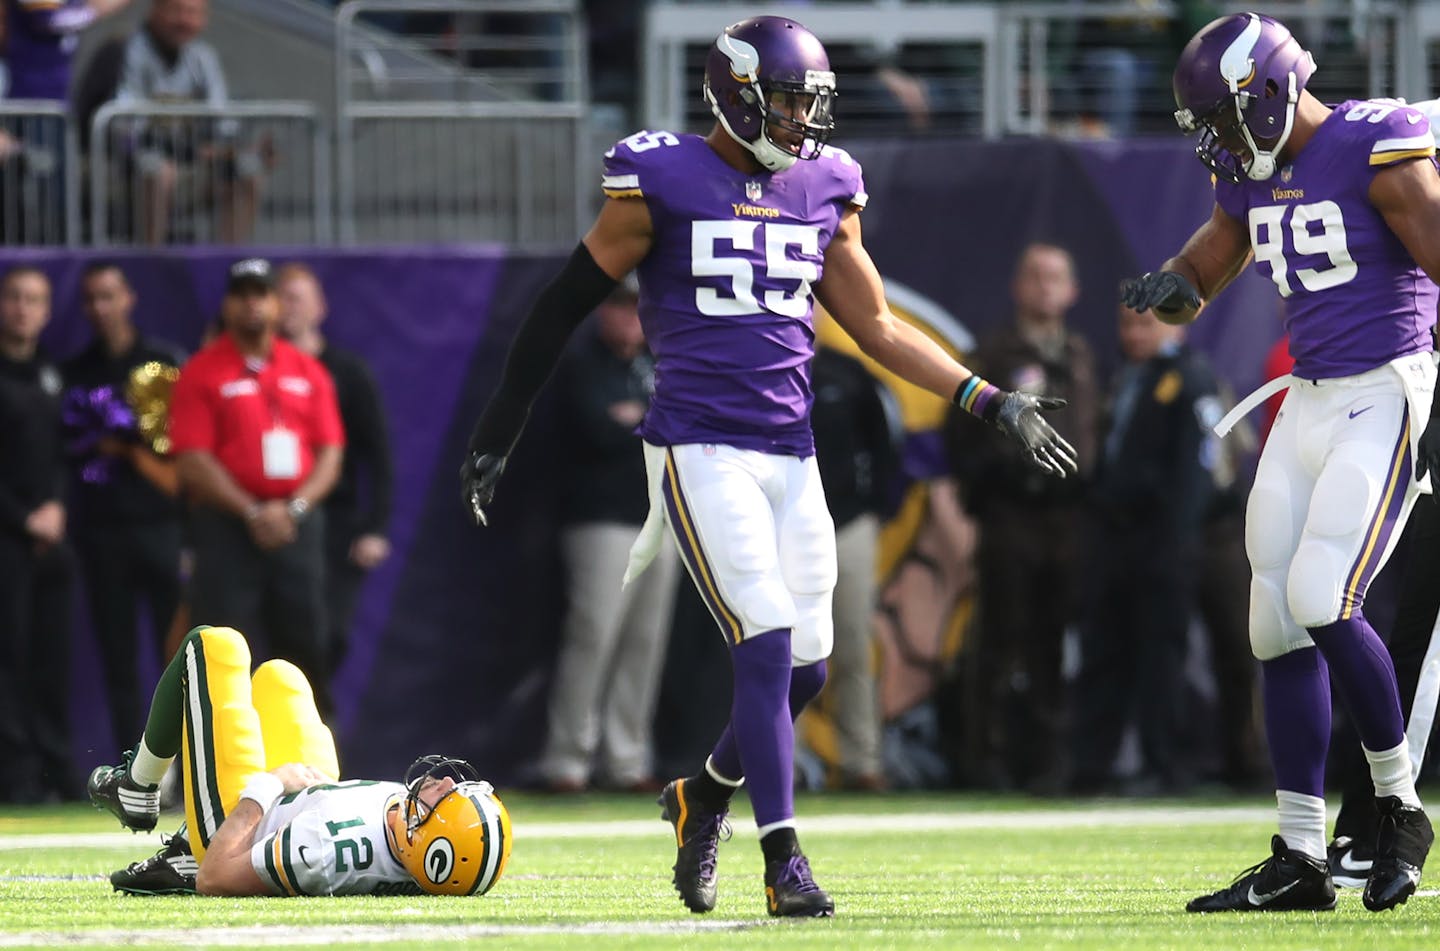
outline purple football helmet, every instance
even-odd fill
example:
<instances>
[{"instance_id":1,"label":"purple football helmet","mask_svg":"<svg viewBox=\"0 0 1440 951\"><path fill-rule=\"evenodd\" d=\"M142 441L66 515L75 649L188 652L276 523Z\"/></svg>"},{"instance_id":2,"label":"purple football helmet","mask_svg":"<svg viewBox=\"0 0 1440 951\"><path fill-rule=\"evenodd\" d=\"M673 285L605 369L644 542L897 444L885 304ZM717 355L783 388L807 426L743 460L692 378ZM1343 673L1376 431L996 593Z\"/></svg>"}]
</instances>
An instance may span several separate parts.
<instances>
[{"instance_id":1,"label":"purple football helmet","mask_svg":"<svg viewBox=\"0 0 1440 951\"><path fill-rule=\"evenodd\" d=\"M706 61L703 95L728 135L751 152L763 167L773 172L790 168L797 159L815 159L833 130L832 106L835 93L835 79L824 47L814 35L796 21L776 16L759 16L727 26L711 48Z\"/></svg>"},{"instance_id":2,"label":"purple football helmet","mask_svg":"<svg viewBox=\"0 0 1440 951\"><path fill-rule=\"evenodd\" d=\"M1185 133L1202 132L1195 154L1216 176L1238 184L1243 174L1256 181L1268 180L1276 171L1278 156L1290 136L1301 91L1316 68L1313 58L1281 23L1271 17L1253 13L1238 13L1214 20L1195 35L1180 54L1173 76L1177 123Z\"/></svg>"}]
</instances>

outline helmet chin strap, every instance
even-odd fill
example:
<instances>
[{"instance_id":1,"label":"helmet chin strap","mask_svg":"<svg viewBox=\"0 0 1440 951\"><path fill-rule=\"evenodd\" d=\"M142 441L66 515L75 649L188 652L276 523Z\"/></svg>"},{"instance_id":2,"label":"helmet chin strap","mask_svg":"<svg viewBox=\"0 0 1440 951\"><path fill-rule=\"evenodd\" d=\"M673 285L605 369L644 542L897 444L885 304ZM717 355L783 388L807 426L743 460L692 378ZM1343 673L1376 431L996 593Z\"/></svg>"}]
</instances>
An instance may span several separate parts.
<instances>
[{"instance_id":1,"label":"helmet chin strap","mask_svg":"<svg viewBox=\"0 0 1440 951\"><path fill-rule=\"evenodd\" d=\"M783 171L793 166L798 159L795 155L771 142L766 131L763 111L760 136L757 141L751 142L739 136L732 128L714 96L707 85L704 93L712 108L712 112L730 137L749 151L764 168L772 172Z\"/></svg>"},{"instance_id":2,"label":"helmet chin strap","mask_svg":"<svg viewBox=\"0 0 1440 951\"><path fill-rule=\"evenodd\" d=\"M1299 93L1296 73L1292 70L1289 74L1289 90L1285 116L1285 125L1274 147L1269 150L1262 150L1258 148L1247 125L1242 122L1241 128L1244 139L1253 157L1245 169L1247 177L1254 181L1265 181L1271 178L1276 171L1278 155L1283 149L1293 129Z\"/></svg>"}]
</instances>

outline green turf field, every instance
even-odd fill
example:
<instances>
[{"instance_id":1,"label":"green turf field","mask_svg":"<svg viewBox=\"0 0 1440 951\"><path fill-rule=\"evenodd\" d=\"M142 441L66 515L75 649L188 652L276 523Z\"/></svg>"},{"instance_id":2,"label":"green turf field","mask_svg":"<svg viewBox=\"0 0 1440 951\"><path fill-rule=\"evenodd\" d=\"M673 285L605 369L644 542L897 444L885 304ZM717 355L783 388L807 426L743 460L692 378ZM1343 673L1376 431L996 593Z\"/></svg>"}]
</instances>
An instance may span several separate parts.
<instances>
[{"instance_id":1,"label":"green turf field","mask_svg":"<svg viewBox=\"0 0 1440 951\"><path fill-rule=\"evenodd\" d=\"M318 947L410 949L480 945L509 948L893 948L1386 948L1433 948L1440 939L1440 901L1427 888L1398 911L1377 915L1365 911L1356 892L1343 892L1335 913L1201 916L1183 913L1186 898L1227 884L1237 871L1265 856L1273 822L1268 799L1074 803L964 796L801 797L802 836L819 880L838 904L835 920L771 921L764 913L759 852L748 817L737 815L735 838L721 847L720 907L709 916L691 916L670 889L671 840L647 797L540 798L507 796L515 822L512 864L490 895L479 898L216 899L128 897L112 893L104 874L158 848L158 837L124 835L113 820L86 807L0 810L0 947Z\"/></svg>"}]
</instances>

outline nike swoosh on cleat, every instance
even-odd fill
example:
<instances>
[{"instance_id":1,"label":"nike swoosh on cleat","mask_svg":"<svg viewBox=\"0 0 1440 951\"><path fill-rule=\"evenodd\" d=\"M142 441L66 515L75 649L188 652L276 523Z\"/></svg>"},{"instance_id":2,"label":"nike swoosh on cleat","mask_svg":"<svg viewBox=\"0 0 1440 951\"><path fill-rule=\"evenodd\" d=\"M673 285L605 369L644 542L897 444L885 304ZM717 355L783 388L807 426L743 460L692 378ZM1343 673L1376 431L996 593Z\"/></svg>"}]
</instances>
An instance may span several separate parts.
<instances>
[{"instance_id":1,"label":"nike swoosh on cleat","mask_svg":"<svg viewBox=\"0 0 1440 951\"><path fill-rule=\"evenodd\" d=\"M1351 851L1346 851L1340 855L1337 863L1341 870L1351 872L1367 873L1371 871L1373 865L1373 861L1367 860L1353 860Z\"/></svg>"},{"instance_id":2,"label":"nike swoosh on cleat","mask_svg":"<svg viewBox=\"0 0 1440 951\"><path fill-rule=\"evenodd\" d=\"M1348 418L1353 419L1373 408L1373 404L1358 410L1349 411Z\"/></svg>"},{"instance_id":3,"label":"nike swoosh on cleat","mask_svg":"<svg viewBox=\"0 0 1440 951\"><path fill-rule=\"evenodd\" d=\"M1248 900L1254 906L1259 907L1265 905L1299 885L1301 881L1295 880L1269 893L1257 893L1253 884L1249 889Z\"/></svg>"}]
</instances>

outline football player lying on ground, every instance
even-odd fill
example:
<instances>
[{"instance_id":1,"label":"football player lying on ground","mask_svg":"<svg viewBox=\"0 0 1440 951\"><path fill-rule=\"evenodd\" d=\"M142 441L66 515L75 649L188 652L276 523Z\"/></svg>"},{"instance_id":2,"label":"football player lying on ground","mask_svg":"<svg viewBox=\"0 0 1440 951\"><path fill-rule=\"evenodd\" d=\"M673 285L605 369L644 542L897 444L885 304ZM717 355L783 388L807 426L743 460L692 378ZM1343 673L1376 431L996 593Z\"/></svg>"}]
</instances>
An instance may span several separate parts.
<instances>
[{"instance_id":1,"label":"football player lying on ground","mask_svg":"<svg viewBox=\"0 0 1440 951\"><path fill-rule=\"evenodd\" d=\"M182 754L186 823L155 856L111 874L114 889L133 894L278 895L483 894L501 877L511 851L510 818L505 807L467 761L427 755L411 765L403 783L362 780L340 781L333 738L316 711L311 687L297 667L284 660L270 660L250 674L250 652L243 636L231 628L201 627L191 630L158 682L142 739L120 765L95 768L87 785L92 803L115 814L129 830L152 831L159 818L159 783L178 752Z\"/></svg>"}]
</instances>

